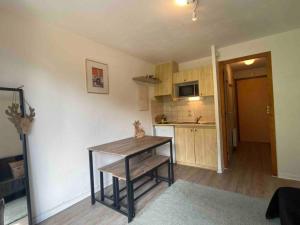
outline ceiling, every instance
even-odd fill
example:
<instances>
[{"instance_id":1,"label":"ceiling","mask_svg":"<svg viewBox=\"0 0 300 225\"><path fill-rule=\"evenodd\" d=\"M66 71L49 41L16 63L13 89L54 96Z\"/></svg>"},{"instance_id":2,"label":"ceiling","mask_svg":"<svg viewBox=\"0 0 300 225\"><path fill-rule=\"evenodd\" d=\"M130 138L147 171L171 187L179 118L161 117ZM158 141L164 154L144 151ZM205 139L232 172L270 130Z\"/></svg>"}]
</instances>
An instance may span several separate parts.
<instances>
[{"instance_id":1,"label":"ceiling","mask_svg":"<svg viewBox=\"0 0 300 225\"><path fill-rule=\"evenodd\" d=\"M244 61L237 62L235 63L231 63L230 65L232 70L234 71L238 71L250 69L262 67L265 67L267 65L267 61L265 57L261 57L263 58L255 58L255 59L254 63L250 65L246 65L244 62Z\"/></svg>"},{"instance_id":2,"label":"ceiling","mask_svg":"<svg viewBox=\"0 0 300 225\"><path fill-rule=\"evenodd\" d=\"M191 18L192 10L191 6L181 7L175 4L175 0L55 0L1 0L0 8L30 17L36 17L77 33L98 42L118 49L151 62L156 63L173 59L178 62L186 61L210 55L210 45L214 44L220 47L300 27L300 0L200 0L199 1L199 18L197 22L192 22Z\"/></svg>"}]
</instances>

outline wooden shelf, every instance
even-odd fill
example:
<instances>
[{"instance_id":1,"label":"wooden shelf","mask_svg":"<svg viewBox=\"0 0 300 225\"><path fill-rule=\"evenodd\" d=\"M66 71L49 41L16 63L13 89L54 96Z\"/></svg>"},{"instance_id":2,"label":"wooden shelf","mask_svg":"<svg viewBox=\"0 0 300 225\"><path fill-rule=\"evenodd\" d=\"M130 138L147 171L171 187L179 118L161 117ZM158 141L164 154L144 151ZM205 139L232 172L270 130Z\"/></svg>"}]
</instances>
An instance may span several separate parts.
<instances>
[{"instance_id":1,"label":"wooden shelf","mask_svg":"<svg viewBox=\"0 0 300 225\"><path fill-rule=\"evenodd\" d=\"M140 82L152 84L157 84L161 82L160 80L154 77L146 76L147 77L143 76L139 76L141 77L134 77L133 80Z\"/></svg>"},{"instance_id":2,"label":"wooden shelf","mask_svg":"<svg viewBox=\"0 0 300 225\"><path fill-rule=\"evenodd\" d=\"M147 158L141 161L137 162L130 162L130 179L133 180L143 175L166 162L169 160L169 157L165 156L158 155L154 155ZM125 165L125 160L123 159L98 169L100 170L100 171L113 174L111 175L122 180L126 180Z\"/></svg>"}]
</instances>

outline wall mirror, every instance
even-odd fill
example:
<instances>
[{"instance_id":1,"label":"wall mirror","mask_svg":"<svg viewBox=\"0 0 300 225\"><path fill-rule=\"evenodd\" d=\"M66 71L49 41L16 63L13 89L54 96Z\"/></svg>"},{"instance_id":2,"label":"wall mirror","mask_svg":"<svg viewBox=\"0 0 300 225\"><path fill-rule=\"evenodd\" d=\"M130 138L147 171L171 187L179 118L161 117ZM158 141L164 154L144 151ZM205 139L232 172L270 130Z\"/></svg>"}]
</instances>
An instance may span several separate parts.
<instances>
[{"instance_id":1,"label":"wall mirror","mask_svg":"<svg viewBox=\"0 0 300 225\"><path fill-rule=\"evenodd\" d=\"M19 104L18 110L24 115L25 111L24 103L23 90L19 89L6 88L0 87L0 225L31 225L32 223L30 197L28 175L27 146L26 134L19 134L13 123L9 121L5 111L13 102Z\"/></svg>"}]
</instances>

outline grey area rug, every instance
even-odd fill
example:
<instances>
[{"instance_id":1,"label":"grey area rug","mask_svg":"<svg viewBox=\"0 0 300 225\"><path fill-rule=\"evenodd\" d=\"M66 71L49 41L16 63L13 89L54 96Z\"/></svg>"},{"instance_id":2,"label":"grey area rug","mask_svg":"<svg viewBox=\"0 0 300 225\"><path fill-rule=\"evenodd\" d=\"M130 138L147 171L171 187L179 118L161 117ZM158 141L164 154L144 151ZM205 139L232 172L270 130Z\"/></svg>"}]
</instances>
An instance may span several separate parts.
<instances>
[{"instance_id":1,"label":"grey area rug","mask_svg":"<svg viewBox=\"0 0 300 225\"><path fill-rule=\"evenodd\" d=\"M268 204L268 202L262 199L253 198L239 194L203 186L180 180L178 180L152 203L141 212L133 221L130 225L276 225L280 224L279 219L271 220L265 219L265 214Z\"/></svg>"},{"instance_id":2,"label":"grey area rug","mask_svg":"<svg viewBox=\"0 0 300 225\"><path fill-rule=\"evenodd\" d=\"M6 204L5 203L4 216L4 223L5 225L10 224L26 216L27 216L27 204L26 197L22 197Z\"/></svg>"}]
</instances>

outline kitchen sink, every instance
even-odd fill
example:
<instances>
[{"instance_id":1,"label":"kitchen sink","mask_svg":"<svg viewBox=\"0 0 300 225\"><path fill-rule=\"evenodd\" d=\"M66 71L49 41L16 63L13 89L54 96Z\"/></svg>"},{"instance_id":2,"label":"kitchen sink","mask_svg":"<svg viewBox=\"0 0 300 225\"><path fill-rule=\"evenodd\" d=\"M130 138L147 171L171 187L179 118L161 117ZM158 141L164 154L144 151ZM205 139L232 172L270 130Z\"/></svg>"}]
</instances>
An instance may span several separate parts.
<instances>
[{"instance_id":1,"label":"kitchen sink","mask_svg":"<svg viewBox=\"0 0 300 225\"><path fill-rule=\"evenodd\" d=\"M179 124L198 124L195 122L179 122Z\"/></svg>"},{"instance_id":2,"label":"kitchen sink","mask_svg":"<svg viewBox=\"0 0 300 225\"><path fill-rule=\"evenodd\" d=\"M197 123L195 122L174 122L172 123L179 124L215 124L215 122L207 121L205 121L201 122L201 121Z\"/></svg>"}]
</instances>

